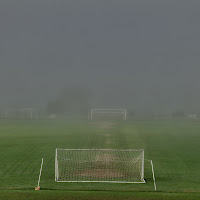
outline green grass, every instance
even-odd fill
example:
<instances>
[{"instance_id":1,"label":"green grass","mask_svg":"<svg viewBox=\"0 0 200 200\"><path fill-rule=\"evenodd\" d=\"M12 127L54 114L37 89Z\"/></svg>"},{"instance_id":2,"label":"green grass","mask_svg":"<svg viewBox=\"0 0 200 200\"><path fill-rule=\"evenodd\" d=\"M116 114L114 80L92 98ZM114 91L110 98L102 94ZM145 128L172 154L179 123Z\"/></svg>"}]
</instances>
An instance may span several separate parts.
<instances>
[{"instance_id":1,"label":"green grass","mask_svg":"<svg viewBox=\"0 0 200 200\"><path fill-rule=\"evenodd\" d=\"M19 120L15 121L5 120L1 120L0 126L0 199L94 199L191 199L200 199L200 161L199 157L200 147L199 143L200 139L200 121L139 121L115 123L113 126L106 124L83 121L72 122L68 120L41 120L23 121ZM145 148L145 159L152 159L154 163L154 167L158 192L154 192L150 163L146 160L145 165L145 176L146 184L79 183L55 183L54 178L54 162L56 148L103 148L126 149ZM37 183L42 156L44 159L44 163L41 181L41 191L33 191Z\"/></svg>"}]
</instances>

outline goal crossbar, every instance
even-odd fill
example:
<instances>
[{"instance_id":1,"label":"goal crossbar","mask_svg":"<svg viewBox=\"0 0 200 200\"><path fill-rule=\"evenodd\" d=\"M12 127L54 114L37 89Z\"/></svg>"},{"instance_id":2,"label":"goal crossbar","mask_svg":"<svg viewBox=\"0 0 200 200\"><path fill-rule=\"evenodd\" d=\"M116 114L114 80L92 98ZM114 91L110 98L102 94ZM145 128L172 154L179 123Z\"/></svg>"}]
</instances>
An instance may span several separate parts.
<instances>
[{"instance_id":1,"label":"goal crossbar","mask_svg":"<svg viewBox=\"0 0 200 200\"><path fill-rule=\"evenodd\" d=\"M78 151L144 151L144 149L66 149L58 148L55 150L63 150Z\"/></svg>"}]
</instances>

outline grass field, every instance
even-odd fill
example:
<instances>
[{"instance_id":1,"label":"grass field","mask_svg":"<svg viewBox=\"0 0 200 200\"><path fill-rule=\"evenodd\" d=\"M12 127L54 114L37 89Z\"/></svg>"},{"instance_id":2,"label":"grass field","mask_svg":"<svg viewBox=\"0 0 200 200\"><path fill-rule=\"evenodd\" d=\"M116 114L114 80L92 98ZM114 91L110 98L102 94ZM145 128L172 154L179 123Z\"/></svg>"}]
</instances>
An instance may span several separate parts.
<instances>
[{"instance_id":1,"label":"grass field","mask_svg":"<svg viewBox=\"0 0 200 200\"><path fill-rule=\"evenodd\" d=\"M0 199L14 199L18 200L29 199L139 199L149 200L156 199L200 199L200 161L199 157L200 147L200 121L131 121L116 123L103 122L73 121L65 120L26 120L28 121L18 120L14 121L8 120L0 120ZM124 149L145 149L145 159L152 159L154 163L154 167L157 187L158 191L154 192L150 162L145 161L145 179L148 183L142 184L85 183L55 183L54 178L55 148L101 148ZM41 180L41 191L34 191L38 178L41 160L42 156L44 160L43 170Z\"/></svg>"}]
</instances>

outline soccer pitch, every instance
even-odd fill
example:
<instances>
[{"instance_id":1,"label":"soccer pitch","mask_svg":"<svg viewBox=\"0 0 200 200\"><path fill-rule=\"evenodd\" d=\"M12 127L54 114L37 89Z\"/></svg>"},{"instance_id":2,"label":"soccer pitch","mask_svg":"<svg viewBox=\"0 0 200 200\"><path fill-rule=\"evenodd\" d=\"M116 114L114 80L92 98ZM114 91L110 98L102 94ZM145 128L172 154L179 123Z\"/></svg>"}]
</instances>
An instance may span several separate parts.
<instances>
[{"instance_id":1,"label":"soccer pitch","mask_svg":"<svg viewBox=\"0 0 200 200\"><path fill-rule=\"evenodd\" d=\"M15 121L9 120L1 120L0 123L0 180L0 199L83 199L200 199L200 161L199 157L200 147L199 143L200 139L200 121L137 121L115 122L79 121L71 121L67 120L19 120ZM157 187L158 192L154 192L153 182L150 162L145 160L144 176L146 183L142 184L101 183L55 183L55 148L72 149L144 149L146 160L153 160ZM41 160L44 157L44 162L40 185L42 191L33 191L37 184Z\"/></svg>"}]
</instances>

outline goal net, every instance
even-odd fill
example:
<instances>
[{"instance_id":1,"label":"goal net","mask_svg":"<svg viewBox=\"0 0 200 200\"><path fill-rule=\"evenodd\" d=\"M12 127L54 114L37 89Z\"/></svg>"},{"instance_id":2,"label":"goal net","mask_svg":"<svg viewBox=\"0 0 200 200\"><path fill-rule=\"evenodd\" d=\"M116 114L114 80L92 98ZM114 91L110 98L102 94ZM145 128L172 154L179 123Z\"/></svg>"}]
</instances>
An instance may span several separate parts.
<instances>
[{"instance_id":1,"label":"goal net","mask_svg":"<svg viewBox=\"0 0 200 200\"><path fill-rule=\"evenodd\" d=\"M105 149L56 149L55 164L55 181L58 182L101 182L124 183L145 183L144 176L144 150L137 150L131 149L127 150Z\"/></svg>"},{"instance_id":2,"label":"goal net","mask_svg":"<svg viewBox=\"0 0 200 200\"><path fill-rule=\"evenodd\" d=\"M125 120L127 119L127 114L126 109L91 109L90 114L90 119L93 120L103 120L107 119L114 120L116 119Z\"/></svg>"},{"instance_id":3,"label":"goal net","mask_svg":"<svg viewBox=\"0 0 200 200\"><path fill-rule=\"evenodd\" d=\"M5 113L5 118L8 119L32 119L33 117L33 109L31 108L23 108L21 109L7 109Z\"/></svg>"}]
</instances>

